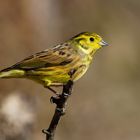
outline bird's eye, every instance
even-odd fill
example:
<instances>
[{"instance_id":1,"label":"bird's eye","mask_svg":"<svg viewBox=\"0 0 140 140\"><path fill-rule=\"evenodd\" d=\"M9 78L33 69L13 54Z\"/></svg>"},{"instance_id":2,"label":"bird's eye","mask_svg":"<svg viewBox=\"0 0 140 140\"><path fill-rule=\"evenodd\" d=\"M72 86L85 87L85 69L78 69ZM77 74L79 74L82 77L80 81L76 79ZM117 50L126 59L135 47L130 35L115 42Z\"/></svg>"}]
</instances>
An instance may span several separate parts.
<instances>
[{"instance_id":1,"label":"bird's eye","mask_svg":"<svg viewBox=\"0 0 140 140\"><path fill-rule=\"evenodd\" d=\"M92 37L90 37L90 41L93 42L94 40L94 38Z\"/></svg>"}]
</instances>

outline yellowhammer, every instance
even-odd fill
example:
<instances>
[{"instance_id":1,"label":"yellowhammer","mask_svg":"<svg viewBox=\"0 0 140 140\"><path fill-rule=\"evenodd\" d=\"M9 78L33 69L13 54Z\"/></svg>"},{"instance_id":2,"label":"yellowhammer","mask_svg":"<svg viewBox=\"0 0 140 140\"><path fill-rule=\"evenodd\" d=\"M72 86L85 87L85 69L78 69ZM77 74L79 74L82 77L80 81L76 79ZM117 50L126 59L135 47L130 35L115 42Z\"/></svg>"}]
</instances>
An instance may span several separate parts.
<instances>
[{"instance_id":1,"label":"yellowhammer","mask_svg":"<svg viewBox=\"0 0 140 140\"><path fill-rule=\"evenodd\" d=\"M40 83L54 92L56 92L49 86L56 86L63 85L69 81L70 80L75 81L82 77L85 73L89 67L90 64L93 59L93 57L97 50L103 47L109 45L104 41L103 41L101 37L95 33L84 32L75 36L69 40L61 44L57 45L52 48L42 51L30 56L23 60L10 67L0 71L0 78L27 78L36 81Z\"/></svg>"}]
</instances>

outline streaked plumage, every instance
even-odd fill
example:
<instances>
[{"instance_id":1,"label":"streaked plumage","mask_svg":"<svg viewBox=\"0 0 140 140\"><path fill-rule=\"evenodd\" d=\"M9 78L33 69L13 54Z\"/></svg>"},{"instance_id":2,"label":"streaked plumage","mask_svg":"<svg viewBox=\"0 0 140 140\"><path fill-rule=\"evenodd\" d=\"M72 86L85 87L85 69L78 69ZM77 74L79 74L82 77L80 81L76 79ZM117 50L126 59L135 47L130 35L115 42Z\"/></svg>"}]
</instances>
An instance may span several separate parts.
<instances>
[{"instance_id":1,"label":"streaked plumage","mask_svg":"<svg viewBox=\"0 0 140 140\"><path fill-rule=\"evenodd\" d=\"M1 71L0 72L0 78L26 78L31 79L40 83L45 86L51 86L62 85L66 83L67 81L71 79L71 80L75 81L82 77L87 70L91 62L96 51L102 47L107 45L108 44L104 42L101 37L94 33L92 33L85 32L79 34L62 44L58 45L54 47L37 53L31 56L12 66Z\"/></svg>"}]
</instances>

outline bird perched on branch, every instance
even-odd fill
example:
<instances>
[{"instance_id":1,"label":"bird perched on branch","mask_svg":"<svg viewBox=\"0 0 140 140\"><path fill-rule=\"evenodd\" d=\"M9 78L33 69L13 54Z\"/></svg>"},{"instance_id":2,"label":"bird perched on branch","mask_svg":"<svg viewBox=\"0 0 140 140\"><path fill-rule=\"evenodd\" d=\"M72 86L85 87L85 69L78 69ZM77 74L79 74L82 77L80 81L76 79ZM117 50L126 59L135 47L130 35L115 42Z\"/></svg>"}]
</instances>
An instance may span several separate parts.
<instances>
[{"instance_id":1,"label":"bird perched on branch","mask_svg":"<svg viewBox=\"0 0 140 140\"><path fill-rule=\"evenodd\" d=\"M30 79L36 81L54 92L56 92L50 87L53 86L60 86L65 84L70 80L75 81L82 77L85 73L89 67L91 63L96 52L101 48L108 45L100 36L95 33L83 32L73 37L69 40L61 44L59 44L51 48L37 53L28 57L12 66L0 71L0 78L25 78Z\"/></svg>"}]
</instances>

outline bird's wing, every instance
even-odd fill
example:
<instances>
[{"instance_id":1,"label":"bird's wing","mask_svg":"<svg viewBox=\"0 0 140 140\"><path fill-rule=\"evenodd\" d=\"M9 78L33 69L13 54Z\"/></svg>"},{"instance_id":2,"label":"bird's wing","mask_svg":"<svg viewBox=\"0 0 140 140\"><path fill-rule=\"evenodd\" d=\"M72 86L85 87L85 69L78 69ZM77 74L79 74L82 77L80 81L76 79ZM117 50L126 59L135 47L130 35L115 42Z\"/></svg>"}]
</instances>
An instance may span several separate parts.
<instances>
[{"instance_id":1,"label":"bird's wing","mask_svg":"<svg viewBox=\"0 0 140 140\"><path fill-rule=\"evenodd\" d=\"M77 56L75 51L72 46L70 46L63 44L64 45L59 45L51 49L45 50L41 52L35 54L29 57L28 57L20 62L16 64L9 68L12 69L18 69L29 70L33 70L41 68L51 67L56 66L61 66L66 65L72 62Z\"/></svg>"}]
</instances>

